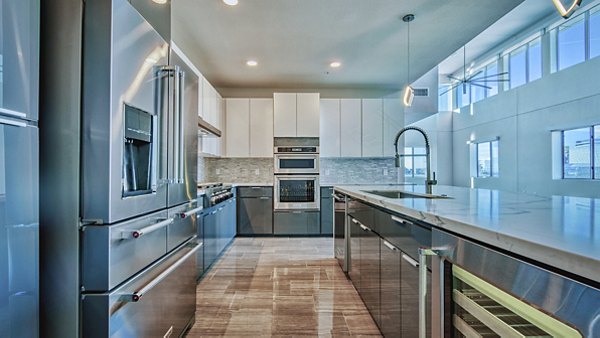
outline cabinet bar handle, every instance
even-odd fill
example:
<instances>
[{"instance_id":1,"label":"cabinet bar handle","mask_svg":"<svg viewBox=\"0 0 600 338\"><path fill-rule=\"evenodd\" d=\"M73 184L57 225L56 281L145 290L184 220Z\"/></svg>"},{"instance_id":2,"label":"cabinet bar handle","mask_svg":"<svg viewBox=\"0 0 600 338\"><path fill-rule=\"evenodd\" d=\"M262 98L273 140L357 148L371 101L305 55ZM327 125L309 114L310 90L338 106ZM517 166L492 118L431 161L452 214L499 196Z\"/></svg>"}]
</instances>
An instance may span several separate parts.
<instances>
[{"instance_id":1,"label":"cabinet bar handle","mask_svg":"<svg viewBox=\"0 0 600 338\"><path fill-rule=\"evenodd\" d=\"M420 267L419 266L419 262L415 260L409 256L403 253L401 256L403 260L404 260L411 265L416 268Z\"/></svg>"},{"instance_id":2,"label":"cabinet bar handle","mask_svg":"<svg viewBox=\"0 0 600 338\"><path fill-rule=\"evenodd\" d=\"M121 239L136 239L155 231L168 225L174 222L174 218L168 218L170 219L162 220L157 223L140 229L130 230L123 230L121 233Z\"/></svg>"},{"instance_id":3,"label":"cabinet bar handle","mask_svg":"<svg viewBox=\"0 0 600 338\"><path fill-rule=\"evenodd\" d=\"M203 206L202 206L195 208L186 212L183 212L179 214L179 217L183 219L190 217L190 216L195 214L203 210Z\"/></svg>"},{"instance_id":4,"label":"cabinet bar handle","mask_svg":"<svg viewBox=\"0 0 600 338\"><path fill-rule=\"evenodd\" d=\"M400 218L396 216L391 216L391 219L396 222L401 223L410 224L412 225L413 223L404 219Z\"/></svg>"},{"instance_id":5,"label":"cabinet bar handle","mask_svg":"<svg viewBox=\"0 0 600 338\"><path fill-rule=\"evenodd\" d=\"M393 251L398 251L398 249L390 243L384 240L383 239L383 244L388 248ZM403 254L402 256L404 256Z\"/></svg>"}]
</instances>

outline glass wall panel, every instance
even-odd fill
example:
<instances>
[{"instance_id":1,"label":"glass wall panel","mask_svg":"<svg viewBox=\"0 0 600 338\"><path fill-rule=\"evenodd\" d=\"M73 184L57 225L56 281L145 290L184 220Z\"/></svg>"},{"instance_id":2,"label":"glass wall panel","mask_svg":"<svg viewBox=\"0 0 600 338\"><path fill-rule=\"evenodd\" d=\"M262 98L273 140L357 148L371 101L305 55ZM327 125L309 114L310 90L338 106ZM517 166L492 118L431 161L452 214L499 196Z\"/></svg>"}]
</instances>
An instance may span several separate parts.
<instances>
[{"instance_id":1,"label":"glass wall panel","mask_svg":"<svg viewBox=\"0 0 600 338\"><path fill-rule=\"evenodd\" d=\"M486 97L489 97L497 94L498 92L498 82L491 81L487 81L485 85L489 87L492 89L487 89ZM490 64L486 67L486 76L495 75L499 73L498 68L498 63L497 61ZM503 78L506 78L506 76L500 76L502 77L495 76L497 77L492 77L491 80Z\"/></svg>"},{"instance_id":2,"label":"glass wall panel","mask_svg":"<svg viewBox=\"0 0 600 338\"><path fill-rule=\"evenodd\" d=\"M499 153L498 149L499 143L498 141L494 141L492 142L491 143L491 149L492 169L492 176L495 177L499 177Z\"/></svg>"},{"instance_id":3,"label":"glass wall panel","mask_svg":"<svg viewBox=\"0 0 600 338\"><path fill-rule=\"evenodd\" d=\"M595 171L594 178L596 179L600 179L600 126L595 126L594 129L594 165Z\"/></svg>"},{"instance_id":4,"label":"glass wall panel","mask_svg":"<svg viewBox=\"0 0 600 338\"><path fill-rule=\"evenodd\" d=\"M564 178L591 178L591 158L590 135L590 128L579 128L581 129L568 130L563 132L563 164L564 162L563 174Z\"/></svg>"},{"instance_id":5,"label":"glass wall panel","mask_svg":"<svg viewBox=\"0 0 600 338\"><path fill-rule=\"evenodd\" d=\"M580 16L569 21L558 27L558 70L561 70L584 61L585 61L585 28L584 15L580 15Z\"/></svg>"},{"instance_id":6,"label":"glass wall panel","mask_svg":"<svg viewBox=\"0 0 600 338\"><path fill-rule=\"evenodd\" d=\"M490 142L486 142L477 144L477 177L489 177L491 174L491 155Z\"/></svg>"},{"instance_id":7,"label":"glass wall panel","mask_svg":"<svg viewBox=\"0 0 600 338\"><path fill-rule=\"evenodd\" d=\"M528 81L530 82L541 78L542 74L542 57L541 38L538 38L533 41L529 43L528 56L528 72L529 76Z\"/></svg>"},{"instance_id":8,"label":"glass wall panel","mask_svg":"<svg viewBox=\"0 0 600 338\"><path fill-rule=\"evenodd\" d=\"M510 88L515 88L526 83L527 81L526 67L527 67L526 63L527 59L526 60L527 45L521 47L510 53L510 60L509 62L510 66L509 70L510 74Z\"/></svg>"},{"instance_id":9,"label":"glass wall panel","mask_svg":"<svg viewBox=\"0 0 600 338\"><path fill-rule=\"evenodd\" d=\"M600 6L597 6L590 11L589 22L589 33L590 41L589 39L590 58L592 58L600 55Z\"/></svg>"}]
</instances>

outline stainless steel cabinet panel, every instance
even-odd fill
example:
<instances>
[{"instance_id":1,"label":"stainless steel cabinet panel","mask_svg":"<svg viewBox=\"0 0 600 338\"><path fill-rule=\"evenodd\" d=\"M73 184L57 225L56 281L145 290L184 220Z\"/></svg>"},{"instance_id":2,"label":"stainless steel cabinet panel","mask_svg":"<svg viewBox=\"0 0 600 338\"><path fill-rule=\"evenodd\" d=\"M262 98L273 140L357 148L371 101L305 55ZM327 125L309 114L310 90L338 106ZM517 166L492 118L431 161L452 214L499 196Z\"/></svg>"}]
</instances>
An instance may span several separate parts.
<instances>
[{"instance_id":1,"label":"stainless steel cabinet panel","mask_svg":"<svg viewBox=\"0 0 600 338\"><path fill-rule=\"evenodd\" d=\"M419 303L419 269L417 263L408 257L404 252L401 262L401 287L400 291L401 297L401 335L398 336L409 338L418 337L419 313L418 315ZM431 273L428 271L427 283L426 318L426 323L431 323ZM427 325L426 337L431 337L431 325Z\"/></svg>"},{"instance_id":2,"label":"stainless steel cabinet panel","mask_svg":"<svg viewBox=\"0 0 600 338\"><path fill-rule=\"evenodd\" d=\"M176 337L181 336L188 325L193 322L195 314L196 293L195 289L196 281L195 270L196 266L195 257L199 245L190 243L154 264L142 273L110 293L84 295L82 302L82 325L83 337L89 338L100 337Z\"/></svg>"},{"instance_id":3,"label":"stainless steel cabinet panel","mask_svg":"<svg viewBox=\"0 0 600 338\"><path fill-rule=\"evenodd\" d=\"M380 261L381 271L380 275L381 295L380 322L379 326L382 334L386 337L397 337L400 335L402 322L401 313L401 254L400 250L381 238L380 243L381 260Z\"/></svg>"},{"instance_id":4,"label":"stainless steel cabinet panel","mask_svg":"<svg viewBox=\"0 0 600 338\"><path fill-rule=\"evenodd\" d=\"M333 192L333 188L329 187L321 187L321 195L320 216L321 230L321 234L326 235L332 235L333 233L333 198L332 196Z\"/></svg>"},{"instance_id":5,"label":"stainless steel cabinet panel","mask_svg":"<svg viewBox=\"0 0 600 338\"><path fill-rule=\"evenodd\" d=\"M348 210L348 214L357 220L361 223L369 226L373 231L378 232L378 227L377 223L375 219L377 210L369 205L358 201L352 200L350 203Z\"/></svg>"},{"instance_id":6,"label":"stainless steel cabinet panel","mask_svg":"<svg viewBox=\"0 0 600 338\"><path fill-rule=\"evenodd\" d=\"M38 337L39 317L39 166L38 129L27 125L22 121L16 121L0 118L0 286L0 336L9 338ZM0 1L0 5L7 3Z\"/></svg>"},{"instance_id":7,"label":"stainless steel cabinet panel","mask_svg":"<svg viewBox=\"0 0 600 338\"><path fill-rule=\"evenodd\" d=\"M254 186L252 187L238 187L237 196L240 197L273 197L273 187L258 186Z\"/></svg>"},{"instance_id":8,"label":"stainless steel cabinet panel","mask_svg":"<svg viewBox=\"0 0 600 338\"><path fill-rule=\"evenodd\" d=\"M420 223L416 223L403 217L386 213L378 210L376 214L380 235L414 259L418 261L418 251L419 247L431 247L431 229Z\"/></svg>"},{"instance_id":9,"label":"stainless steel cabinet panel","mask_svg":"<svg viewBox=\"0 0 600 338\"><path fill-rule=\"evenodd\" d=\"M2 70L0 74L0 113L9 116L31 120L38 120L39 68L39 44L40 0L0 0L0 53L2 57L0 63Z\"/></svg>"},{"instance_id":10,"label":"stainless steel cabinet panel","mask_svg":"<svg viewBox=\"0 0 600 338\"><path fill-rule=\"evenodd\" d=\"M378 235L372 231L371 227L367 226L367 228L362 227L363 234L360 238L360 264L361 270L359 291L371 315L377 324L380 325L380 239Z\"/></svg>"},{"instance_id":11,"label":"stainless steel cabinet panel","mask_svg":"<svg viewBox=\"0 0 600 338\"><path fill-rule=\"evenodd\" d=\"M273 203L272 190L270 188L271 196L251 197L240 197L238 200L238 234L243 235L268 235L273 234Z\"/></svg>"},{"instance_id":12,"label":"stainless steel cabinet panel","mask_svg":"<svg viewBox=\"0 0 600 338\"><path fill-rule=\"evenodd\" d=\"M170 220L166 211L161 211L147 216L109 226L86 226L83 231L82 252L82 282L86 291L103 291L110 290L146 267L164 255L167 251L167 228Z\"/></svg>"},{"instance_id":13,"label":"stainless steel cabinet panel","mask_svg":"<svg viewBox=\"0 0 600 338\"><path fill-rule=\"evenodd\" d=\"M276 211L274 214L274 219L273 232L277 235L301 235L318 234L320 227L320 215L319 211Z\"/></svg>"},{"instance_id":14,"label":"stainless steel cabinet panel","mask_svg":"<svg viewBox=\"0 0 600 338\"><path fill-rule=\"evenodd\" d=\"M360 240L363 235L363 231L360 227L359 223L354 219L352 217L348 217L348 221L350 232L350 236L349 251L346 257L348 258L348 275L356 289L359 291L361 288L361 251Z\"/></svg>"},{"instance_id":15,"label":"stainless steel cabinet panel","mask_svg":"<svg viewBox=\"0 0 600 338\"><path fill-rule=\"evenodd\" d=\"M172 250L193 236L197 234L197 212L202 210L202 207L197 205L197 201L193 201L186 204L176 207L168 209L168 217L174 219L173 223L169 224L167 227L167 252Z\"/></svg>"}]
</instances>

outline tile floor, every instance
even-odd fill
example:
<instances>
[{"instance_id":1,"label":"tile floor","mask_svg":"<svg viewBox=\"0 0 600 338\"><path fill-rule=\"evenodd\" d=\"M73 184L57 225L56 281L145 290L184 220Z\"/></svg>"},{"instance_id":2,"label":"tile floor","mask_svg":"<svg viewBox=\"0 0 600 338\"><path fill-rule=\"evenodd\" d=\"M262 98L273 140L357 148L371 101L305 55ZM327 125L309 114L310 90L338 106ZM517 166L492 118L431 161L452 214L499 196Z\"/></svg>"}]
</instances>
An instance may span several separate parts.
<instances>
[{"instance_id":1,"label":"tile floor","mask_svg":"<svg viewBox=\"0 0 600 338\"><path fill-rule=\"evenodd\" d=\"M197 287L197 308L195 325L189 331L187 337L218 336L244 336L248 337L277 336L380 336L380 332L359 296L333 257L332 238L238 238L215 264Z\"/></svg>"}]
</instances>

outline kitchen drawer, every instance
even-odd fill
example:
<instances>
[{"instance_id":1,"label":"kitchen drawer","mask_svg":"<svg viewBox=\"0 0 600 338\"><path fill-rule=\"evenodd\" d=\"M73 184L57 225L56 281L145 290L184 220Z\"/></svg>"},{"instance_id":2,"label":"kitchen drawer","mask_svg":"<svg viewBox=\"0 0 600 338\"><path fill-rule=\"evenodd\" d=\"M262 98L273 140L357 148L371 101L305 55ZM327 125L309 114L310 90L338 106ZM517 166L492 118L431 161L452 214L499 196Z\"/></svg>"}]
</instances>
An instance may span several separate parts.
<instances>
[{"instance_id":1,"label":"kitchen drawer","mask_svg":"<svg viewBox=\"0 0 600 338\"><path fill-rule=\"evenodd\" d=\"M167 228L167 251L170 251L183 243L197 233L197 221L198 213L203 210L202 206L198 207L196 201L192 201L192 202L176 207L168 209L168 217L174 219L173 223L169 224Z\"/></svg>"},{"instance_id":2,"label":"kitchen drawer","mask_svg":"<svg viewBox=\"0 0 600 338\"><path fill-rule=\"evenodd\" d=\"M312 235L319 234L320 230L320 211L276 211L274 214L274 235Z\"/></svg>"},{"instance_id":3,"label":"kitchen drawer","mask_svg":"<svg viewBox=\"0 0 600 338\"><path fill-rule=\"evenodd\" d=\"M352 217L375 232L379 232L378 227L376 223L376 215L377 209L371 206L361 202L355 200L351 200L348 204L348 214Z\"/></svg>"},{"instance_id":4,"label":"kitchen drawer","mask_svg":"<svg viewBox=\"0 0 600 338\"><path fill-rule=\"evenodd\" d=\"M322 199L327 198L331 199L332 197L333 199L333 187L321 187L320 189L321 197Z\"/></svg>"},{"instance_id":5,"label":"kitchen drawer","mask_svg":"<svg viewBox=\"0 0 600 338\"><path fill-rule=\"evenodd\" d=\"M238 234L243 235L273 235L273 198L268 196L263 196L261 197L254 197L238 198L238 213L237 218L238 230Z\"/></svg>"},{"instance_id":6,"label":"kitchen drawer","mask_svg":"<svg viewBox=\"0 0 600 338\"><path fill-rule=\"evenodd\" d=\"M109 226L101 225L86 226L83 230L82 253L82 285L86 291L106 291L114 288L164 255L167 251L167 227L172 223L172 219L168 218L167 211L161 211L147 216Z\"/></svg>"},{"instance_id":7,"label":"kitchen drawer","mask_svg":"<svg viewBox=\"0 0 600 338\"><path fill-rule=\"evenodd\" d=\"M269 186L253 186L251 187L238 187L238 197L272 197L273 195L273 187Z\"/></svg>"},{"instance_id":8,"label":"kitchen drawer","mask_svg":"<svg viewBox=\"0 0 600 338\"><path fill-rule=\"evenodd\" d=\"M431 247L431 229L400 216L392 215L377 209L377 221L380 235L386 240L407 254L413 259L418 260L418 251L419 247Z\"/></svg>"},{"instance_id":9,"label":"kitchen drawer","mask_svg":"<svg viewBox=\"0 0 600 338\"><path fill-rule=\"evenodd\" d=\"M193 241L160 260L126 283L110 293L94 294L84 294L82 302L82 336L88 338L103 337L179 337L193 321L195 316L196 296L196 252L201 246Z\"/></svg>"}]
</instances>

